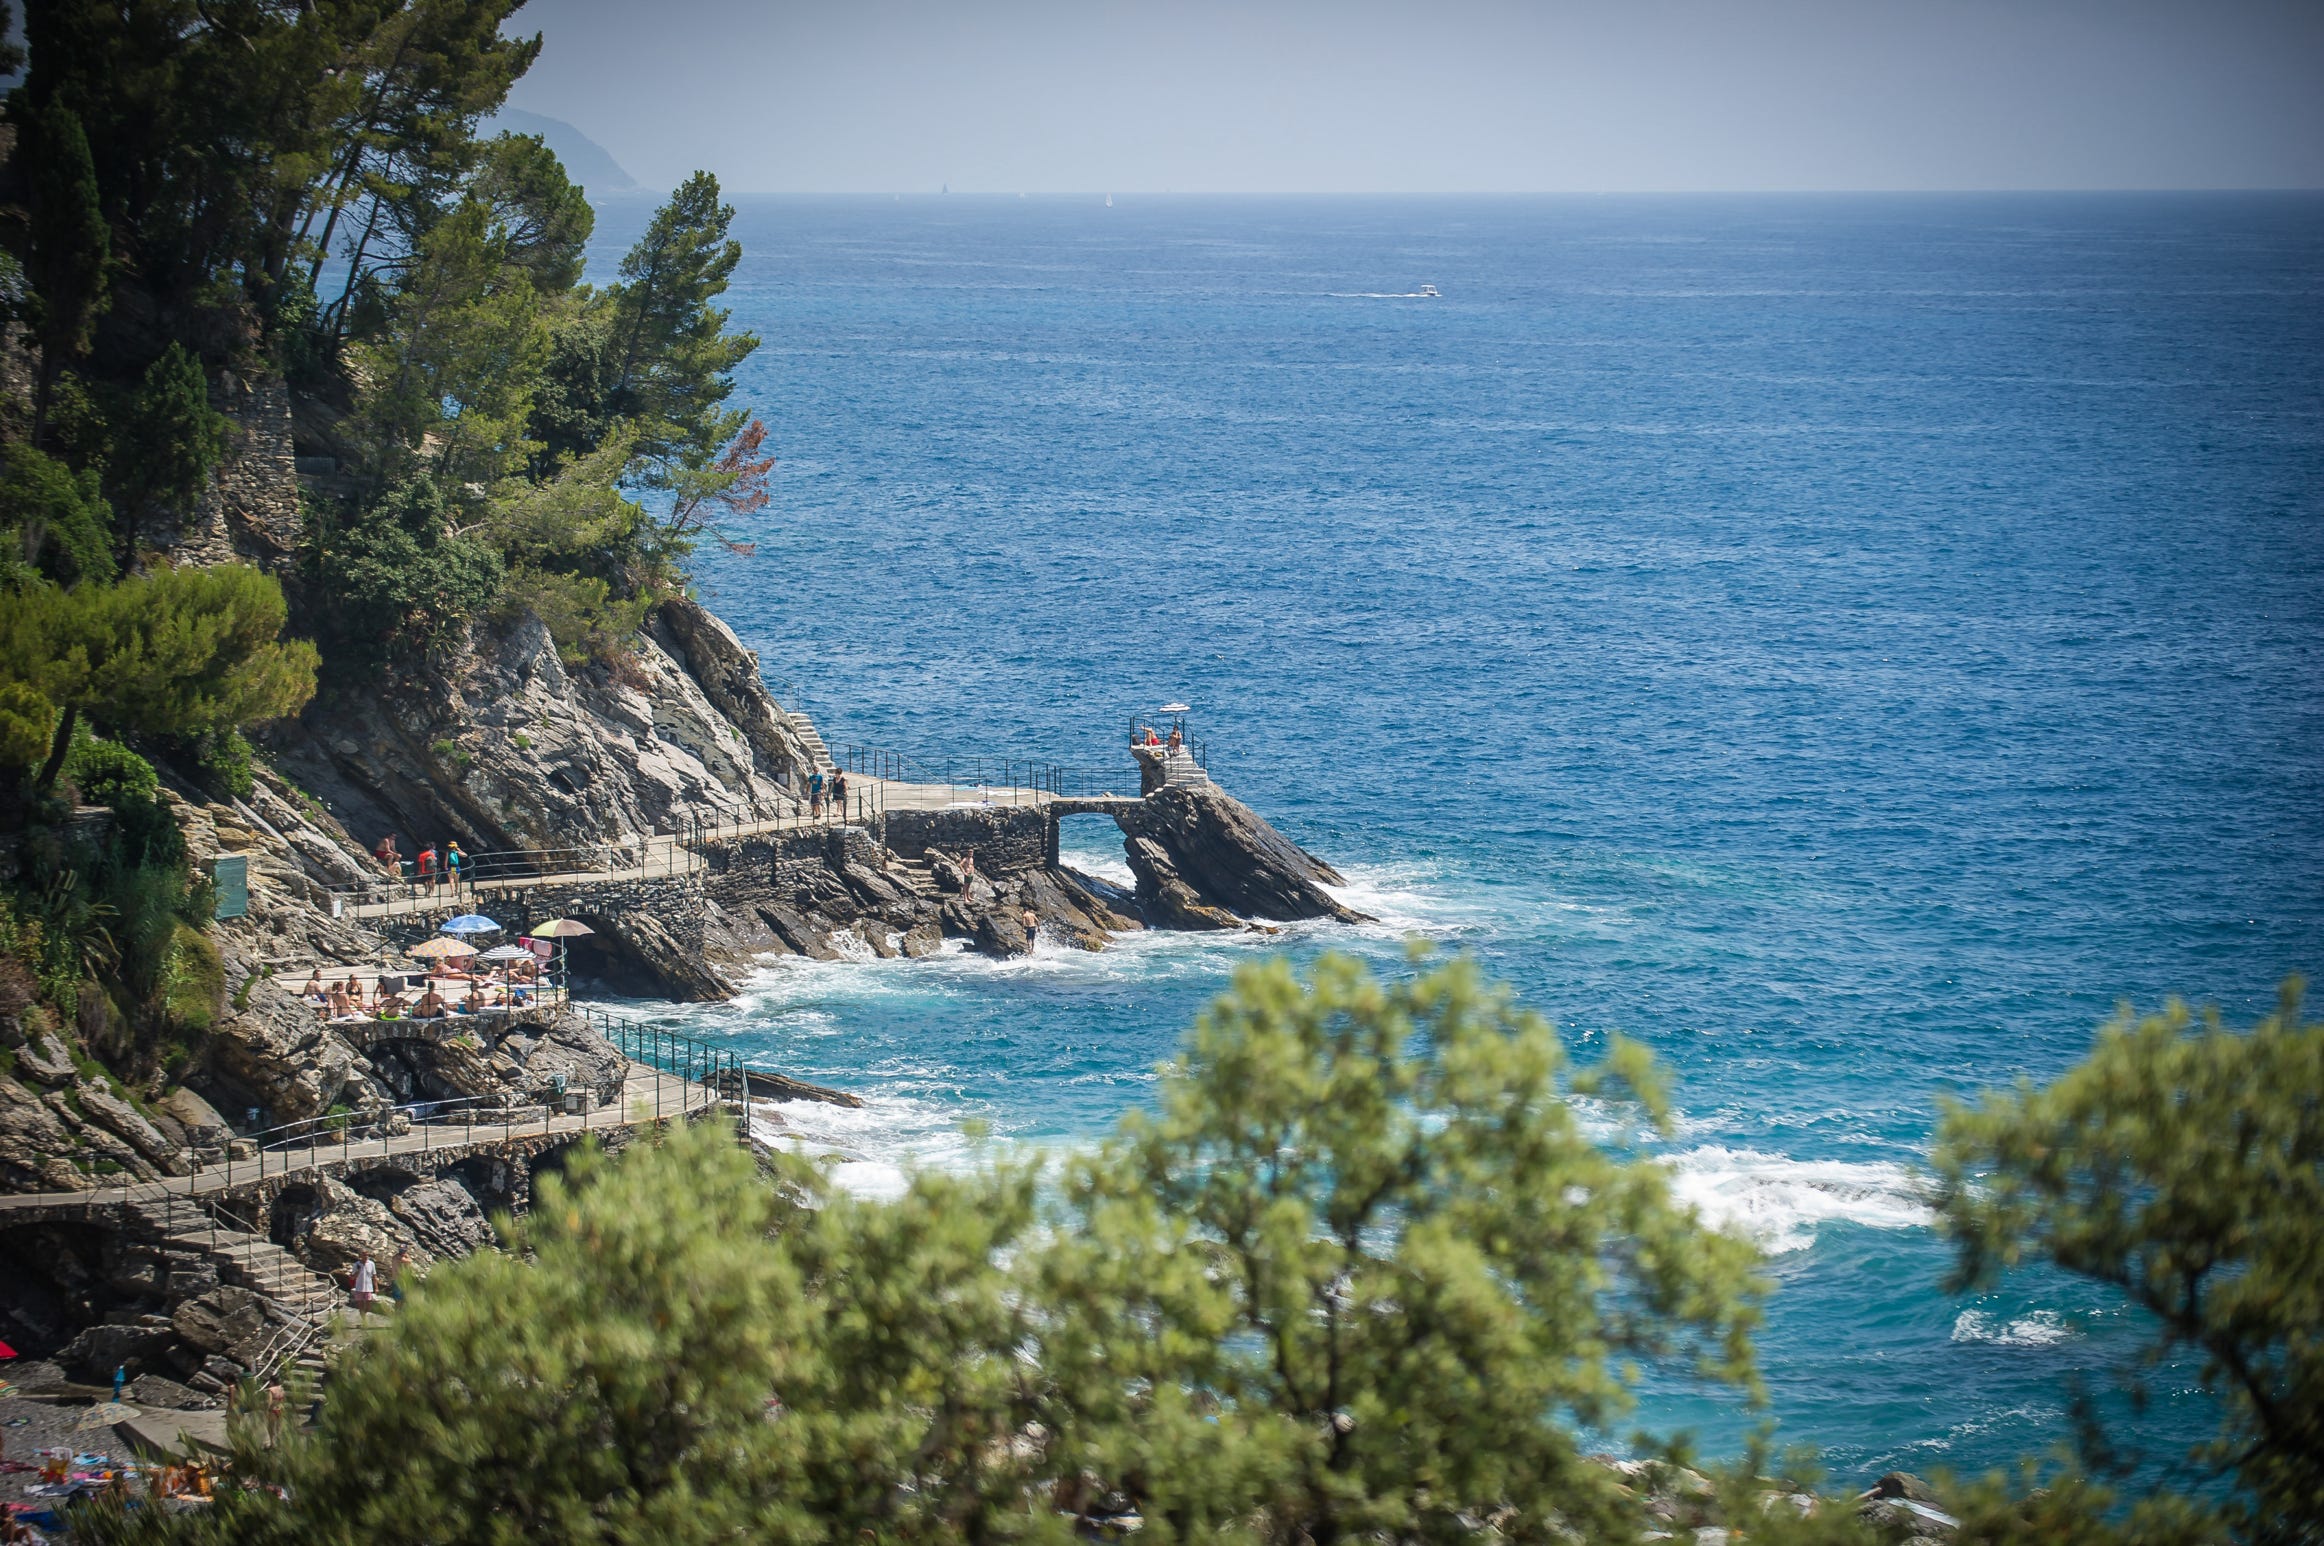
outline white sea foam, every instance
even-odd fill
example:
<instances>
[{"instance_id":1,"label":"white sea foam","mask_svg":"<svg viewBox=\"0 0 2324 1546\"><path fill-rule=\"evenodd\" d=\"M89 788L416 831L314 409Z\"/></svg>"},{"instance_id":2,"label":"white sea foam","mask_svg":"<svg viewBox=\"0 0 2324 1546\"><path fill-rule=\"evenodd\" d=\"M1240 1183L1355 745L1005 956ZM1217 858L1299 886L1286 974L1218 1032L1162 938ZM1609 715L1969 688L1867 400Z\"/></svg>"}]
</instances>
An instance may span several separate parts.
<instances>
[{"instance_id":1,"label":"white sea foam","mask_svg":"<svg viewBox=\"0 0 2324 1546\"><path fill-rule=\"evenodd\" d=\"M1075 846L1069 847L1060 843L1059 860L1063 866L1126 889L1134 887L1135 878L1120 849L1092 849Z\"/></svg>"},{"instance_id":2,"label":"white sea foam","mask_svg":"<svg viewBox=\"0 0 2324 1546\"><path fill-rule=\"evenodd\" d=\"M1960 1312L1952 1329L1951 1340L1957 1343L1979 1342L2009 1347L2045 1347L2064 1342L2076 1336L2075 1328L2056 1312L2039 1310L2008 1319L1983 1311L1971 1309Z\"/></svg>"},{"instance_id":3,"label":"white sea foam","mask_svg":"<svg viewBox=\"0 0 2324 1546\"><path fill-rule=\"evenodd\" d=\"M1672 1156L1676 1193L1714 1223L1735 1227L1755 1238L1768 1252L1780 1254L1812 1245L1818 1225L1842 1221L1883 1229L1926 1228L1932 1216L1910 1171L1894 1163L1803 1160L1713 1145Z\"/></svg>"}]
</instances>

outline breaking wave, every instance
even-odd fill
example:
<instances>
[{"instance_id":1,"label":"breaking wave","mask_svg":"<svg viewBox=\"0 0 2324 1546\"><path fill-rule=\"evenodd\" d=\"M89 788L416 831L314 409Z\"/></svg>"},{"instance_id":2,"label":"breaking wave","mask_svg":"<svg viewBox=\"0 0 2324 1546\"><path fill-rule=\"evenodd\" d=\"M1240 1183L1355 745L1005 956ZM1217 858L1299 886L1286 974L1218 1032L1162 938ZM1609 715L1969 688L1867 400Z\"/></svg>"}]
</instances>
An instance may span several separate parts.
<instances>
[{"instance_id":1,"label":"breaking wave","mask_svg":"<svg viewBox=\"0 0 2324 1546\"><path fill-rule=\"evenodd\" d=\"M1931 1214L1910 1171L1896 1163L1797 1159L1745 1149L1704 1146L1671 1157L1676 1193L1711 1222L1739 1229L1775 1255L1812 1246L1819 1226L1840 1221L1883 1230L1921 1228L1930 1225Z\"/></svg>"},{"instance_id":2,"label":"breaking wave","mask_svg":"<svg viewBox=\"0 0 2324 1546\"><path fill-rule=\"evenodd\" d=\"M2062 1315L2052 1311L2034 1311L2008 1319L1985 1311L1970 1309L1961 1312L1953 1325L1950 1339L1956 1343L1985 1343L2008 1347L2038 1347L2051 1346L2070 1340L2078 1334L2075 1329Z\"/></svg>"}]
</instances>

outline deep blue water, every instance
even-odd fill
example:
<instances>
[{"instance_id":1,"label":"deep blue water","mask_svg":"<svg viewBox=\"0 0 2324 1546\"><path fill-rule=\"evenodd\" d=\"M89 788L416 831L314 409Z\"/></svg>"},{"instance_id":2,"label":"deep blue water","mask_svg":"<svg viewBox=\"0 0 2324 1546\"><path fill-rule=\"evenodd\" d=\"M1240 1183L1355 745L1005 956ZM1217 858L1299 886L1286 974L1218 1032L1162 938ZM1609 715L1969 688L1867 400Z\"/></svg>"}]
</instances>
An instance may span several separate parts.
<instances>
[{"instance_id":1,"label":"deep blue water","mask_svg":"<svg viewBox=\"0 0 2324 1546\"><path fill-rule=\"evenodd\" d=\"M782 480L750 558L703 556L702 588L827 734L934 759L1008 755L1112 765L1124 716L1183 696L1226 784L1349 875L1380 928L1297 930L1289 949L1352 948L1395 971L1406 929L1475 952L1589 1051L1612 1028L1649 1042L1677 1077L1683 1128L1670 1150L1693 1197L1766 1239L1780 1285L1760 1344L1784 1438L1821 1445L1837 1475L1991 1465L2062 1438L2069 1381L2108 1370L2138 1329L2102 1295L2034 1275L1985 1300L1953 1301L1910 1185L1941 1092L2059 1071L2118 1000L2208 999L2248 1022L2287 972L2324 968L2324 198L1871 198L743 201L734 314L763 338L737 395L771 424ZM1098 957L774 966L738 1004L681 1016L782 1067L877 1096L865 1117L813 1117L873 1186L906 1154L957 1164L969 1115L1017 1142L1072 1143L1147 1095L1151 1069L1237 962L1285 943L1141 938ZM1730 1402L1656 1384L1639 1417L1730 1448L1748 1424ZM2202 1401L2169 1377L2132 1433L2166 1455L2209 1423ZM648 213L624 202L601 216L600 274ZM1109 825L1091 820L1066 837L1093 865L1119 860Z\"/></svg>"}]
</instances>

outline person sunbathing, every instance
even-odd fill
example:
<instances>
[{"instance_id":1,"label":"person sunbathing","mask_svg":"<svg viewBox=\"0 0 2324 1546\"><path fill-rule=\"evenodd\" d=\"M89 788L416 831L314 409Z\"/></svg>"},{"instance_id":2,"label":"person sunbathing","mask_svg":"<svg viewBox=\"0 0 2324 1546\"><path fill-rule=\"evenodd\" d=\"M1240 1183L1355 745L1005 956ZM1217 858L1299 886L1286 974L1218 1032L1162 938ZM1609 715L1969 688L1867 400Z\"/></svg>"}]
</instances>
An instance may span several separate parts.
<instances>
[{"instance_id":1,"label":"person sunbathing","mask_svg":"<svg viewBox=\"0 0 2324 1546\"><path fill-rule=\"evenodd\" d=\"M417 1019L434 1019L443 1017L447 1012L446 1002L431 982L413 1007L413 1017Z\"/></svg>"},{"instance_id":2,"label":"person sunbathing","mask_svg":"<svg viewBox=\"0 0 2324 1546\"><path fill-rule=\"evenodd\" d=\"M400 992L382 992L375 1001L375 1007L378 1017L382 1019L394 1019L402 1017L406 1006L404 998Z\"/></svg>"},{"instance_id":3,"label":"person sunbathing","mask_svg":"<svg viewBox=\"0 0 2324 1546\"><path fill-rule=\"evenodd\" d=\"M320 976L319 966L311 972L310 977L301 991L301 997L311 1003L319 1004L326 1001L327 995Z\"/></svg>"},{"instance_id":4,"label":"person sunbathing","mask_svg":"<svg viewBox=\"0 0 2324 1546\"><path fill-rule=\"evenodd\" d=\"M461 1005L461 1011L472 1015L488 1007L483 988L479 984L471 983L469 990Z\"/></svg>"},{"instance_id":5,"label":"person sunbathing","mask_svg":"<svg viewBox=\"0 0 2324 1546\"><path fill-rule=\"evenodd\" d=\"M327 1002L327 1014L334 1019L350 1017L359 1013L358 1006L343 984L334 984L329 991Z\"/></svg>"}]
</instances>

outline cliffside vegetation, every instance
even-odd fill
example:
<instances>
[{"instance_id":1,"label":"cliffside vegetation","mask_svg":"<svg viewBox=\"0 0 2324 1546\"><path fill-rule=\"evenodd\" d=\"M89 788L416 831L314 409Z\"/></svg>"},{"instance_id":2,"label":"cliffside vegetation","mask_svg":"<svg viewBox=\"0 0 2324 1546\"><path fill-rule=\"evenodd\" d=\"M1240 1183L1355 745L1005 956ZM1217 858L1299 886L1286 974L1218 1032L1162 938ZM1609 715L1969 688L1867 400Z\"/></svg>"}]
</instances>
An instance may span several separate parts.
<instances>
[{"instance_id":1,"label":"cliffside vegetation","mask_svg":"<svg viewBox=\"0 0 2324 1546\"><path fill-rule=\"evenodd\" d=\"M166 829L155 765L225 796L249 793L252 725L299 711L322 682L374 692L463 642L471 626L530 612L544 620L568 661L619 660L653 602L681 587L691 546L765 501L764 431L727 406L733 367L756 346L715 304L740 256L714 179L698 173L675 192L608 285L580 282L592 208L540 139L479 131L538 52L538 38L502 34L521 0L319 0L215 6L185 0L51 0L28 11L0 183L0 834L0 998L23 999L35 1032L76 1030L126 1078L150 1075L215 1012L216 953L202 937L208 897ZM297 549L262 568L185 555L218 520L218 479L246 434L231 414L258 383L286 389L302 471ZM109 823L74 819L76 800L109 807Z\"/></svg>"}]
</instances>

